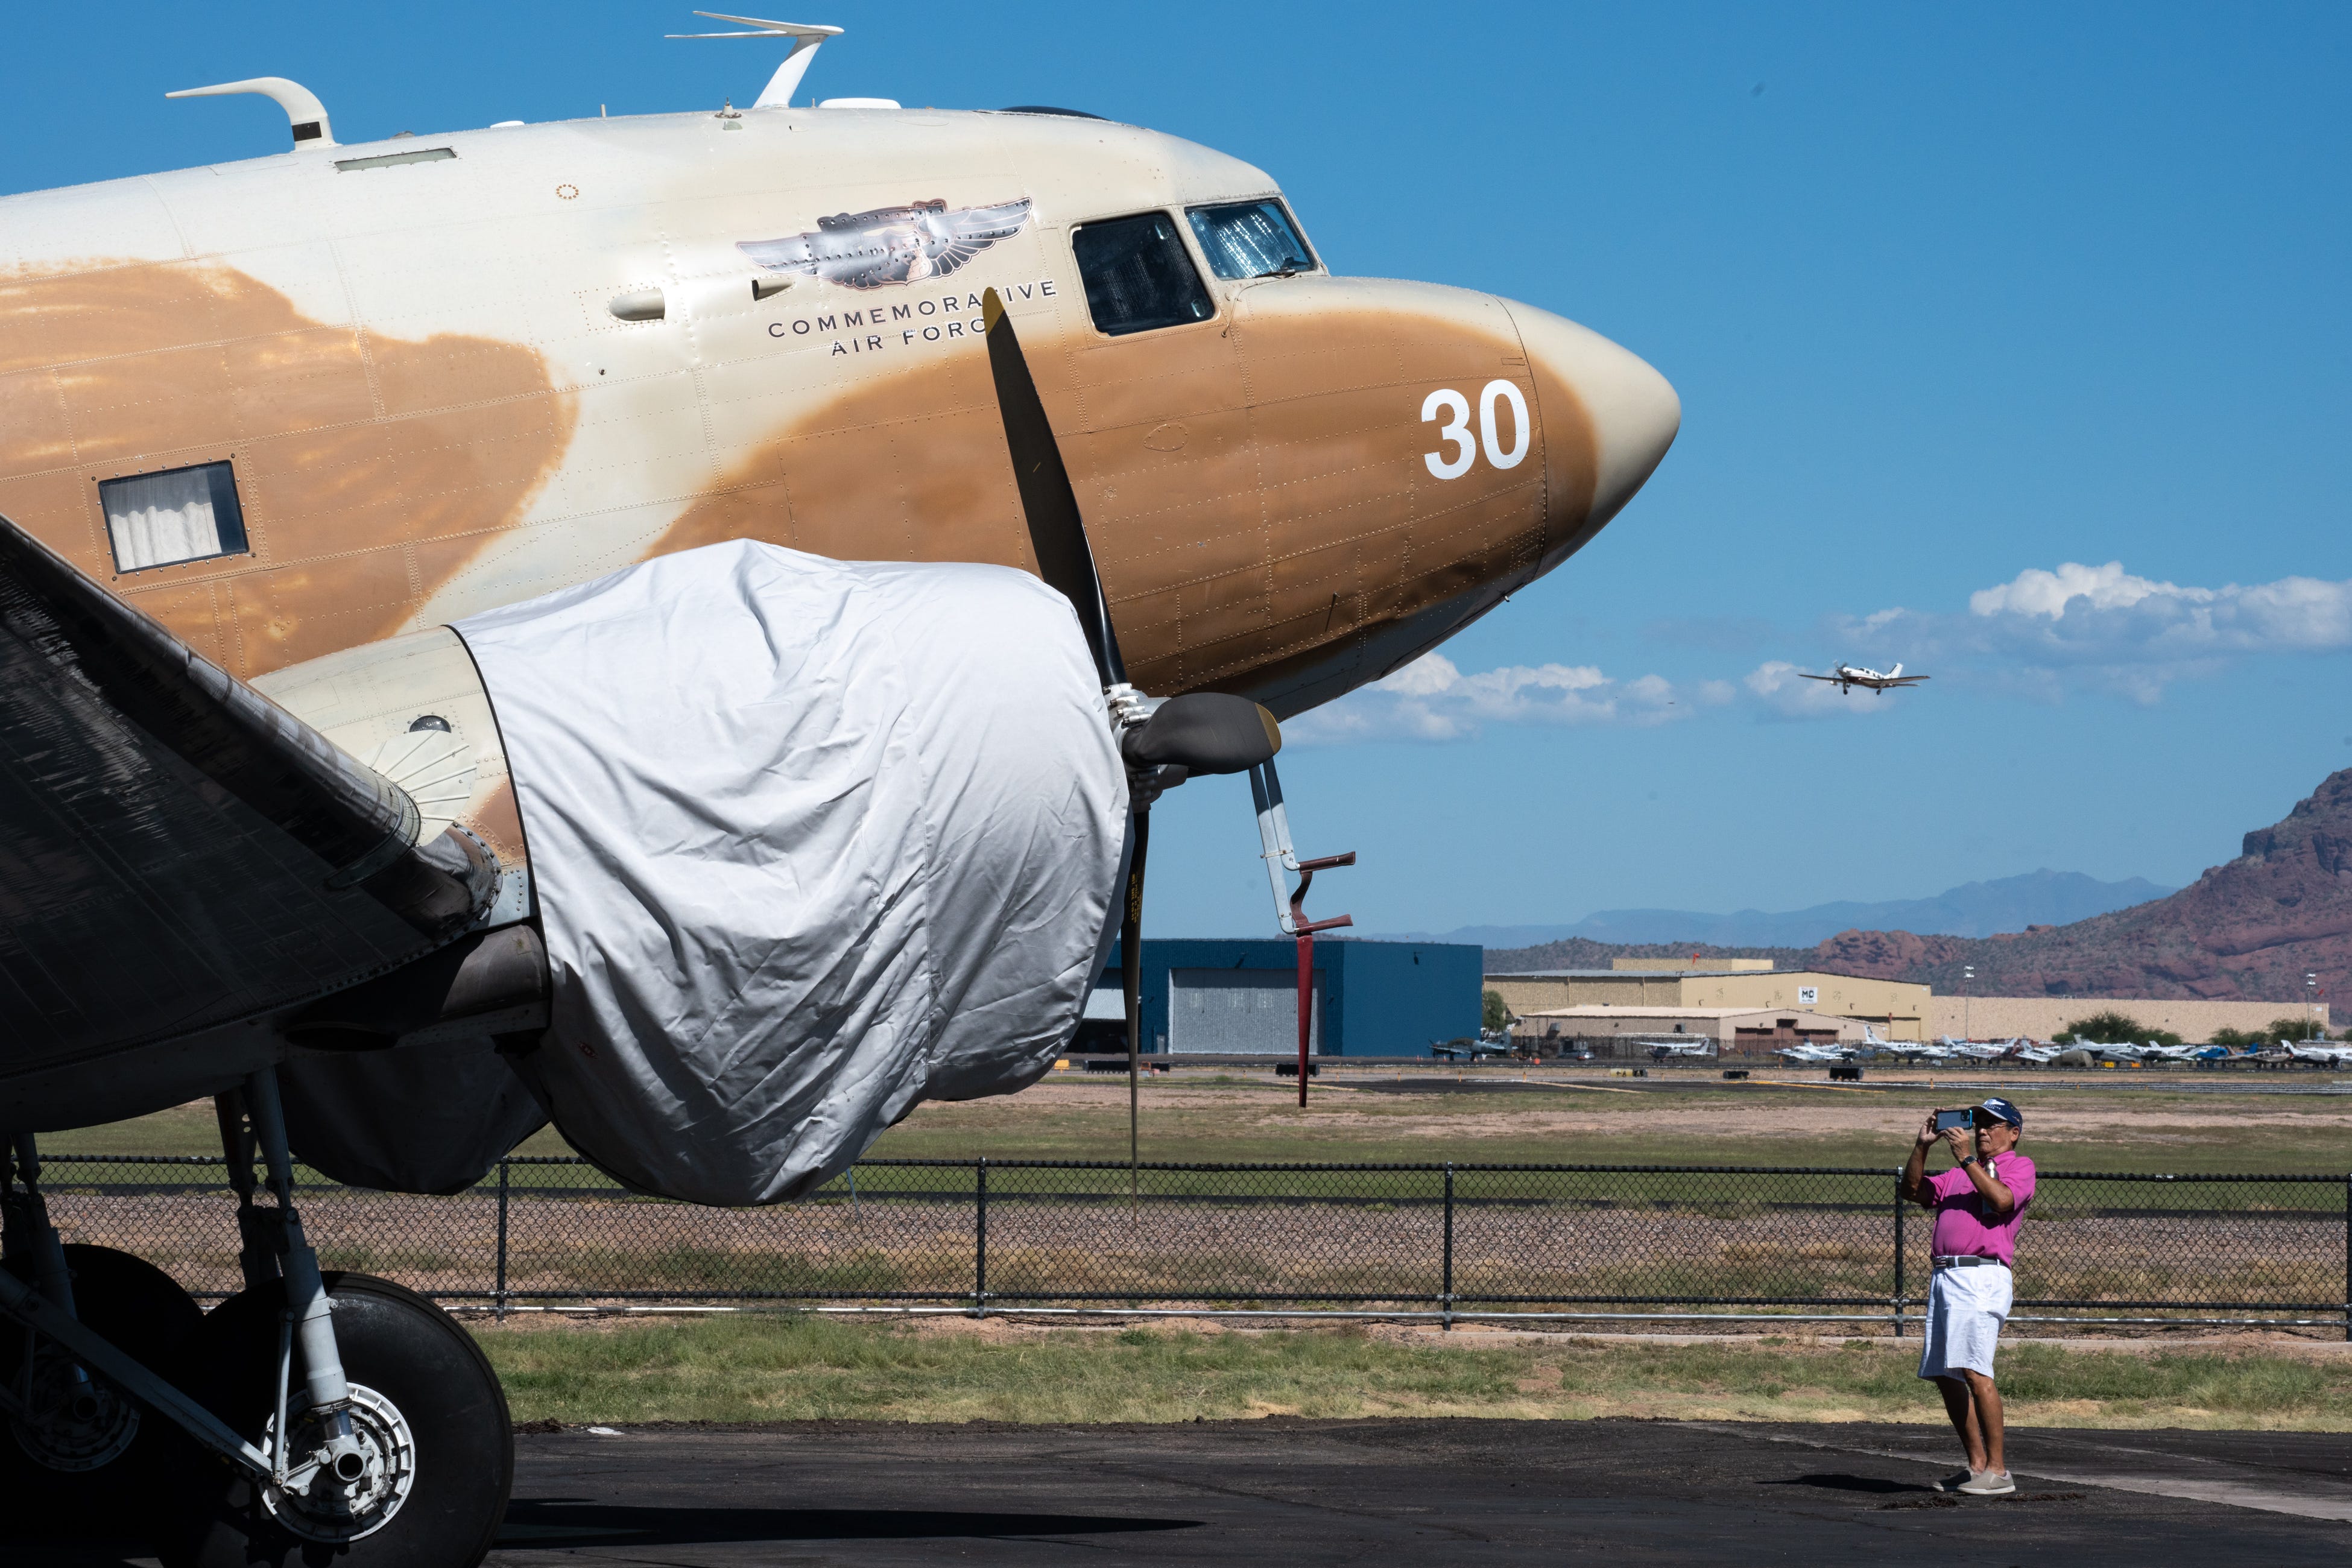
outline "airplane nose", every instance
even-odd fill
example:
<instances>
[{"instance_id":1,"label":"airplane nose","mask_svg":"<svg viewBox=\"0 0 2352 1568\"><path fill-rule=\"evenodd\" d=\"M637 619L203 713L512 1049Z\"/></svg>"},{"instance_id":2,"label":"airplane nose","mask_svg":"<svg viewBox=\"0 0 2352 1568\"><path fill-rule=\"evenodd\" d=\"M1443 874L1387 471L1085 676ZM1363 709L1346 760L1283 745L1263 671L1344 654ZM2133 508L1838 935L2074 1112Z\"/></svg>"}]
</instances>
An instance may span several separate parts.
<instances>
[{"instance_id":1,"label":"airplane nose","mask_svg":"<svg viewBox=\"0 0 2352 1568\"><path fill-rule=\"evenodd\" d=\"M1591 330L1538 308L1507 300L1505 304L1520 336L1538 396L1555 502L1551 548L1581 543L1616 514L1650 477L1680 429L1681 405L1672 385L1648 363ZM1572 497L1591 498L1581 518L1572 514Z\"/></svg>"}]
</instances>

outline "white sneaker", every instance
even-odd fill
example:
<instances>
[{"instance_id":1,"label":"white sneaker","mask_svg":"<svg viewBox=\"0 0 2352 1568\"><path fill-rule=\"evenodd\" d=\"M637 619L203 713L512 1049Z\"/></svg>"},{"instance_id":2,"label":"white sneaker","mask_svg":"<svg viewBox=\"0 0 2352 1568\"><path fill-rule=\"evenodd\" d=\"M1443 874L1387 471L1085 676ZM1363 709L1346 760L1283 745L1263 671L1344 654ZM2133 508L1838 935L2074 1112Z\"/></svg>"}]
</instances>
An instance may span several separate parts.
<instances>
[{"instance_id":1,"label":"white sneaker","mask_svg":"<svg viewBox=\"0 0 2352 1568\"><path fill-rule=\"evenodd\" d=\"M1981 1497L2004 1496L2013 1494L2017 1489L2008 1471L1976 1473L1956 1489L1965 1495Z\"/></svg>"}]
</instances>

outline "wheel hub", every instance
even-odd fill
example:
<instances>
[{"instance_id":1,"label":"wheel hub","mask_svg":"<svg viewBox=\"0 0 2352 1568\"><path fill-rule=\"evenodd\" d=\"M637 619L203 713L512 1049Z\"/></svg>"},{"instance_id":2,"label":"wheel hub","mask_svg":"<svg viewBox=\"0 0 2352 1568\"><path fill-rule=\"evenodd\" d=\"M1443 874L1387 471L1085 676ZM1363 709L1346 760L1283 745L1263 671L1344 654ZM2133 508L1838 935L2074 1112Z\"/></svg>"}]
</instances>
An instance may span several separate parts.
<instances>
[{"instance_id":1,"label":"wheel hub","mask_svg":"<svg viewBox=\"0 0 2352 1568\"><path fill-rule=\"evenodd\" d=\"M269 1512L289 1532L313 1542L336 1543L361 1539L389 1523L407 1499L416 1474L415 1436L405 1418L387 1398L362 1384L349 1384L350 1444L336 1443L325 1418L315 1411L301 1412L291 1420L293 1436L288 1450L294 1458L286 1487L265 1487L262 1498ZM261 1449L275 1461L278 1454L275 1416L265 1426Z\"/></svg>"},{"instance_id":2,"label":"wheel hub","mask_svg":"<svg viewBox=\"0 0 2352 1568\"><path fill-rule=\"evenodd\" d=\"M110 1383L96 1375L78 1376L74 1361L54 1345L44 1343L33 1364L28 1414L10 1422L16 1443L30 1458L50 1469L70 1472L91 1471L111 1462L129 1448L140 1427L139 1407Z\"/></svg>"}]
</instances>

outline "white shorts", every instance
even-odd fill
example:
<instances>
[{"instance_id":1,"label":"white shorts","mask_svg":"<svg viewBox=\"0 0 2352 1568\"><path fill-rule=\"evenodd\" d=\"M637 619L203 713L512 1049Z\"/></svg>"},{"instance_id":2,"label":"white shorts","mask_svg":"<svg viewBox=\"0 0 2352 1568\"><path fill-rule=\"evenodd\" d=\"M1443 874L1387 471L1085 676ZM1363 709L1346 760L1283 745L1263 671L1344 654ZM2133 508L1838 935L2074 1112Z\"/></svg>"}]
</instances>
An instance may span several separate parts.
<instances>
[{"instance_id":1,"label":"white shorts","mask_svg":"<svg viewBox=\"0 0 2352 1568\"><path fill-rule=\"evenodd\" d=\"M1999 1333L2013 1304L2013 1274L2009 1268L1992 1265L1939 1269L1933 1274L1927 1303L1925 1338L1918 1376L1924 1379L1952 1377L1964 1368L1991 1378Z\"/></svg>"}]
</instances>

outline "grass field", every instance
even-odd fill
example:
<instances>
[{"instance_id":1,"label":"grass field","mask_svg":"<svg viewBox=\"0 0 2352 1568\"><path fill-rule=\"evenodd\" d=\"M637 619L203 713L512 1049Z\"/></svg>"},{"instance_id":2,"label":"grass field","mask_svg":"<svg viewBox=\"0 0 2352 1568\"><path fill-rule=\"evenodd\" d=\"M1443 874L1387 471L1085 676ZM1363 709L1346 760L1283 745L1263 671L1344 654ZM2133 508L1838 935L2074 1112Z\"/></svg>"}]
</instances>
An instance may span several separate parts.
<instances>
[{"instance_id":1,"label":"grass field","mask_svg":"<svg viewBox=\"0 0 2352 1568\"><path fill-rule=\"evenodd\" d=\"M1576 1419L1599 1416L1942 1423L1934 1389L1916 1378L1916 1342L1763 1339L1739 1343L1685 1344L1466 1333L1433 1344L1431 1335L1377 1327L1244 1332L1181 1323L1087 1331L950 1320L899 1323L785 1315L594 1324L475 1322L474 1331L504 1381L516 1420L619 1423L662 1419L742 1422L828 1419L1048 1423L1170 1422L1287 1415L1320 1417L1396 1415ZM2092 1351L2013 1342L2001 1349L1999 1373L2012 1425L2352 1431L2352 1356L2323 1346L2274 1345L2214 1350Z\"/></svg>"},{"instance_id":2,"label":"grass field","mask_svg":"<svg viewBox=\"0 0 2352 1568\"><path fill-rule=\"evenodd\" d=\"M1143 1086L1142 1157L1160 1161L1454 1161L1559 1163L1825 1164L1889 1166L1900 1163L1922 1108L1962 1098L1927 1081L1832 1088L1813 1079L1796 1088L1757 1083L1672 1092L1637 1092L1585 1076L1571 1086L1509 1092L1385 1092L1397 1074L1332 1074L1316 1081L1307 1110L1271 1076L1178 1072ZM2024 1147L2044 1169L2199 1172L2343 1171L2352 1161L2352 1096L2200 1093L2090 1087L2015 1092L2028 1121ZM1060 1073L1019 1096L924 1106L878 1140L873 1156L1124 1160L1129 1145L1125 1079ZM118 1124L44 1136L43 1147L61 1152L210 1153L218 1150L209 1105L194 1105ZM564 1152L563 1142L550 1129L526 1142L520 1153ZM1517 1075L1490 1068L1458 1076L1494 1083ZM1436 1066L1417 1078L1436 1086L1455 1074Z\"/></svg>"}]
</instances>

